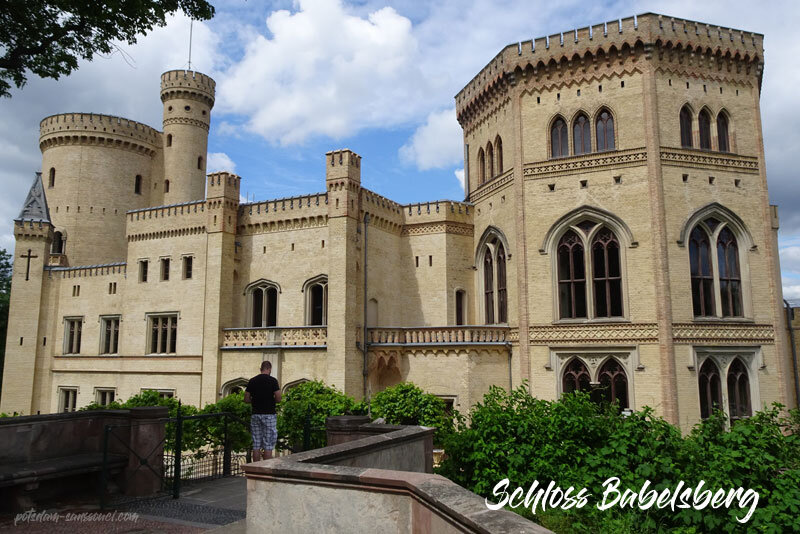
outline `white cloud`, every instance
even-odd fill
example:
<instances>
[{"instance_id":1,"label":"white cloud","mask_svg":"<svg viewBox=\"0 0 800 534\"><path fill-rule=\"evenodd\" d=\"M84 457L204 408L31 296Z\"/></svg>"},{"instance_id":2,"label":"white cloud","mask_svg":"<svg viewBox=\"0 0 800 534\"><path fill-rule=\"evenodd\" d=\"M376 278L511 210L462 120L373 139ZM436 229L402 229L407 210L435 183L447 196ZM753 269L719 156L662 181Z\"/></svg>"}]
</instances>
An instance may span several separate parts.
<instances>
[{"instance_id":1,"label":"white cloud","mask_svg":"<svg viewBox=\"0 0 800 534\"><path fill-rule=\"evenodd\" d=\"M465 173L463 168L454 171L455 176L462 188L462 190L465 186Z\"/></svg>"},{"instance_id":2,"label":"white cloud","mask_svg":"<svg viewBox=\"0 0 800 534\"><path fill-rule=\"evenodd\" d=\"M236 165L226 153L220 152L215 152L213 153L208 153L207 158L207 172L210 173L225 171L232 173L236 173Z\"/></svg>"},{"instance_id":3,"label":"white cloud","mask_svg":"<svg viewBox=\"0 0 800 534\"><path fill-rule=\"evenodd\" d=\"M409 141L399 149L400 158L407 162L413 162L419 170L450 167L463 161L462 130L456 119L455 107L446 110L430 113L425 123L417 129Z\"/></svg>"},{"instance_id":4,"label":"white cloud","mask_svg":"<svg viewBox=\"0 0 800 534\"><path fill-rule=\"evenodd\" d=\"M800 299L800 284L794 284L790 285L783 285L783 298L788 300Z\"/></svg>"},{"instance_id":5,"label":"white cloud","mask_svg":"<svg viewBox=\"0 0 800 534\"><path fill-rule=\"evenodd\" d=\"M784 272L788 272L800 274L800 246L789 246L779 249L781 270Z\"/></svg>"}]
</instances>

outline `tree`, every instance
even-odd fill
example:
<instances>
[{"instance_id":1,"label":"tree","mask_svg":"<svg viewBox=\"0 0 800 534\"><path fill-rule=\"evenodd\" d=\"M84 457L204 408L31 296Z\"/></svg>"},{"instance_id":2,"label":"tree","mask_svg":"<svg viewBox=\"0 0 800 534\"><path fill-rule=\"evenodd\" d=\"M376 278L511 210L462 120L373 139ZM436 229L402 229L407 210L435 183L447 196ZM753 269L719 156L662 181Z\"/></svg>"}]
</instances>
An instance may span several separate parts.
<instances>
[{"instance_id":1,"label":"tree","mask_svg":"<svg viewBox=\"0 0 800 534\"><path fill-rule=\"evenodd\" d=\"M79 59L91 60L95 54L109 54L115 47L114 41L134 44L139 36L144 35L155 26L165 26L167 16L179 10L196 20L206 20L212 18L215 12L213 6L205 0L97 0L90 2L83 0L0 0L0 92L0 96L9 97L12 81L18 89L26 85L27 70L41 77L58 78L77 69Z\"/></svg>"},{"instance_id":2,"label":"tree","mask_svg":"<svg viewBox=\"0 0 800 534\"><path fill-rule=\"evenodd\" d=\"M4 363L5 345L8 321L11 285L12 265L12 258L10 254L3 249L0 249L0 391L2 387L2 379Z\"/></svg>"}]
</instances>

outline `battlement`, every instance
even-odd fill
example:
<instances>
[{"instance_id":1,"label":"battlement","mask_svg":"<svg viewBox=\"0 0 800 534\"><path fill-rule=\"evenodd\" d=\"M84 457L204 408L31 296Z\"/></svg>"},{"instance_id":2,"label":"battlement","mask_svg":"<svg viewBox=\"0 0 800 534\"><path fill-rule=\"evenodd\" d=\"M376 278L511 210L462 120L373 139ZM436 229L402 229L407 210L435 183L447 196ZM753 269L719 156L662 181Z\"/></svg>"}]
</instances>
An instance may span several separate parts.
<instances>
[{"instance_id":1,"label":"battlement","mask_svg":"<svg viewBox=\"0 0 800 534\"><path fill-rule=\"evenodd\" d=\"M44 142L61 135L73 136L77 134L83 137L109 137L119 140L119 138L146 144L153 148L161 146L161 132L142 123L120 117L93 113L63 113L46 117L40 123L40 144L43 148L49 144Z\"/></svg>"},{"instance_id":2,"label":"battlement","mask_svg":"<svg viewBox=\"0 0 800 534\"><path fill-rule=\"evenodd\" d=\"M171 98L175 98L184 95L188 95L207 100L209 105L213 106L215 95L215 81L210 77L202 73L186 70L174 70L165 72L161 76L161 97L162 101Z\"/></svg>"},{"instance_id":3,"label":"battlement","mask_svg":"<svg viewBox=\"0 0 800 534\"><path fill-rule=\"evenodd\" d=\"M360 183L360 169L361 157L357 154L349 149L342 149L333 151L326 153L326 181L348 178Z\"/></svg>"},{"instance_id":4,"label":"battlement","mask_svg":"<svg viewBox=\"0 0 800 534\"><path fill-rule=\"evenodd\" d=\"M472 216L473 208L472 204L468 203L449 200L438 200L429 202L410 204L402 206L402 213L404 217L404 224L408 225L422 223L442 221L457 222L467 224L472 224Z\"/></svg>"},{"instance_id":5,"label":"battlement","mask_svg":"<svg viewBox=\"0 0 800 534\"><path fill-rule=\"evenodd\" d=\"M587 55L596 56L600 53L606 56L625 47L650 46L678 47L711 53L730 54L731 58L740 58L746 61L763 59L763 35L689 20L651 13L639 15L575 29L508 45L495 56L455 97L457 108L459 112L483 92L487 87L504 79L504 75L513 72L518 67L524 69L529 64L536 67L582 58Z\"/></svg>"},{"instance_id":6,"label":"battlement","mask_svg":"<svg viewBox=\"0 0 800 534\"><path fill-rule=\"evenodd\" d=\"M239 207L238 215L240 228L240 232L251 232L260 225L267 223L275 223L286 220L311 220L315 221L319 218L325 219L328 212L328 196L326 192L307 195L289 197L242 204Z\"/></svg>"},{"instance_id":7,"label":"battlement","mask_svg":"<svg viewBox=\"0 0 800 534\"><path fill-rule=\"evenodd\" d=\"M87 277L94 277L99 276L121 274L126 275L127 262L115 262L113 263L99 264L68 267L54 266L45 266L44 270L54 274L58 275L62 278Z\"/></svg>"}]
</instances>

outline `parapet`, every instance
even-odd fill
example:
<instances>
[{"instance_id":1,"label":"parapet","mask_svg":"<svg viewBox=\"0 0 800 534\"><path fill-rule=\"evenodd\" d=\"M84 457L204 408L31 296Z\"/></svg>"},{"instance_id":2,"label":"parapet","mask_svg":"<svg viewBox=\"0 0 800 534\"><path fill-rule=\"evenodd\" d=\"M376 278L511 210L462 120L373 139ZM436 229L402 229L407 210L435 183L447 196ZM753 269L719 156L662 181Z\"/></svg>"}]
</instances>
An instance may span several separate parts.
<instances>
[{"instance_id":1,"label":"parapet","mask_svg":"<svg viewBox=\"0 0 800 534\"><path fill-rule=\"evenodd\" d=\"M360 168L361 157L357 154L349 149L342 149L333 151L326 152L326 181L337 180L348 178L360 184L361 173Z\"/></svg>"},{"instance_id":2,"label":"parapet","mask_svg":"<svg viewBox=\"0 0 800 534\"><path fill-rule=\"evenodd\" d=\"M214 198L225 197L236 201L238 205L241 178L237 175L223 171L209 174L206 194L207 198Z\"/></svg>"},{"instance_id":3,"label":"parapet","mask_svg":"<svg viewBox=\"0 0 800 534\"><path fill-rule=\"evenodd\" d=\"M213 107L215 98L215 81L210 77L202 73L186 70L174 70L165 72L161 76L161 101L173 98L187 98L204 101L208 106Z\"/></svg>"},{"instance_id":4,"label":"parapet","mask_svg":"<svg viewBox=\"0 0 800 534\"><path fill-rule=\"evenodd\" d=\"M48 146L64 144L101 144L115 146L119 145L134 146L150 151L161 146L161 133L155 129L140 122L114 116L90 113L63 113L46 117L40 123L40 148L43 152Z\"/></svg>"}]
</instances>

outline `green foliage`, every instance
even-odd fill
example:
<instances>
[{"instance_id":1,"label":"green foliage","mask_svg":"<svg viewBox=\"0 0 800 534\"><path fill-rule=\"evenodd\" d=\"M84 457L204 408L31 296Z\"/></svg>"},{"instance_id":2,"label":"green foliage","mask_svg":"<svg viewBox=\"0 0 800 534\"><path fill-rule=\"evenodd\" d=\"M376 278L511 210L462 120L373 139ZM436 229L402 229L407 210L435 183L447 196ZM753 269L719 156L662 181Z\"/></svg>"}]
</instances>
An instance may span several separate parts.
<instances>
[{"instance_id":1,"label":"green foliage","mask_svg":"<svg viewBox=\"0 0 800 534\"><path fill-rule=\"evenodd\" d=\"M135 43L137 39L157 26L164 26L168 15L181 11L197 21L213 18L214 8L205 0L148 0L101 2L88 2L80 0L6 0L0 9L0 78L0 96L9 96L12 82L20 89L26 83L28 71L39 76L57 79L62 75L67 75L77 68L79 59L92 60L95 54L109 54L119 48L114 42Z\"/></svg>"},{"instance_id":2,"label":"green foliage","mask_svg":"<svg viewBox=\"0 0 800 534\"><path fill-rule=\"evenodd\" d=\"M522 506L513 510L558 533L633 532L800 532L800 416L795 409L784 419L779 405L737 422L730 429L722 411L697 426L684 438L678 429L655 415L649 407L623 418L614 406L595 405L585 393L568 394L557 401L543 401L530 396L525 385L509 393L494 387L472 410L470 423L459 417L455 431L446 435L444 446L447 455L438 472L482 496L493 498L492 489L501 479L510 478L510 488L522 487L526 492L535 479L546 485L551 479L560 487L586 488L592 497L583 509L537 509L536 516ZM704 479L706 488L753 488L761 497L751 521L743 525L734 519L745 514L737 507L701 510L615 507L600 512L595 505L602 500L604 481L611 477L621 478L620 488L638 491L646 479L652 483L651 489L675 488L681 479L691 488Z\"/></svg>"},{"instance_id":3,"label":"green foliage","mask_svg":"<svg viewBox=\"0 0 800 534\"><path fill-rule=\"evenodd\" d=\"M427 426L436 428L435 440L438 445L443 439L445 434L453 430L453 417L446 413L446 406L443 400L435 395L425 392L418 387L411 383L400 383L375 394L371 401L372 417L382 417L390 424Z\"/></svg>"},{"instance_id":4,"label":"green foliage","mask_svg":"<svg viewBox=\"0 0 800 534\"><path fill-rule=\"evenodd\" d=\"M292 450L296 450L303 445L303 430L307 415L310 419L311 435L311 448L325 447L326 443L325 427L326 417L351 414L362 412L361 405L356 403L352 398L320 381L308 381L291 388L285 395L277 407L278 411L278 434Z\"/></svg>"}]
</instances>

